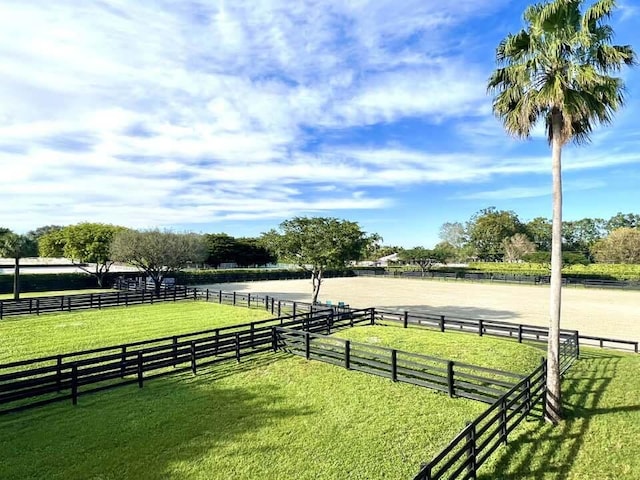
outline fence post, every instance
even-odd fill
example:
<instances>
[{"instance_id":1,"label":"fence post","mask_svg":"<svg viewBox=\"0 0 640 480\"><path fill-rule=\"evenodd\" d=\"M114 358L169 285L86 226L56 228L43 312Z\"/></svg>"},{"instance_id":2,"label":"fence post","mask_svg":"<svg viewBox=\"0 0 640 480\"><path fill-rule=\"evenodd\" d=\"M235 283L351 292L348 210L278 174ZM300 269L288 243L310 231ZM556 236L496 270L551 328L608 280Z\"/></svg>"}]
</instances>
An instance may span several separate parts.
<instances>
[{"instance_id":1,"label":"fence post","mask_svg":"<svg viewBox=\"0 0 640 480\"><path fill-rule=\"evenodd\" d=\"M196 373L196 349L195 342L193 339L190 344L190 349L191 369L193 374L195 375Z\"/></svg>"},{"instance_id":2,"label":"fence post","mask_svg":"<svg viewBox=\"0 0 640 480\"><path fill-rule=\"evenodd\" d=\"M482 319L480 319L478 323L478 332L479 336L483 336L484 330L484 323Z\"/></svg>"},{"instance_id":3,"label":"fence post","mask_svg":"<svg viewBox=\"0 0 640 480\"><path fill-rule=\"evenodd\" d=\"M177 346L178 338L177 336L173 336L172 339L172 349L174 369L177 365Z\"/></svg>"},{"instance_id":4,"label":"fence post","mask_svg":"<svg viewBox=\"0 0 640 480\"><path fill-rule=\"evenodd\" d=\"M197 288L194 287L193 292L193 300L197 300Z\"/></svg>"},{"instance_id":5,"label":"fence post","mask_svg":"<svg viewBox=\"0 0 640 480\"><path fill-rule=\"evenodd\" d=\"M68 311L71 311L71 297L69 296L65 297L67 298L67 307Z\"/></svg>"},{"instance_id":6,"label":"fence post","mask_svg":"<svg viewBox=\"0 0 640 480\"><path fill-rule=\"evenodd\" d=\"M125 378L124 377L126 373L126 346L123 346L121 350L121 359L120 364L121 362L120 370L121 378Z\"/></svg>"},{"instance_id":7,"label":"fence post","mask_svg":"<svg viewBox=\"0 0 640 480\"><path fill-rule=\"evenodd\" d=\"M393 349L392 351L391 349L391 377L392 381L396 382L397 380L397 350Z\"/></svg>"},{"instance_id":8,"label":"fence post","mask_svg":"<svg viewBox=\"0 0 640 480\"><path fill-rule=\"evenodd\" d=\"M345 363L345 367L348 371L350 368L350 342L349 340L345 340L345 360L344 358Z\"/></svg>"},{"instance_id":9,"label":"fence post","mask_svg":"<svg viewBox=\"0 0 640 480\"><path fill-rule=\"evenodd\" d=\"M277 333L275 325L271 330L272 332L272 348L275 354L276 351L277 353L278 348Z\"/></svg>"},{"instance_id":10,"label":"fence post","mask_svg":"<svg viewBox=\"0 0 640 480\"><path fill-rule=\"evenodd\" d=\"M57 390L58 394L61 390L62 376L62 357L61 355L57 355L56 368L56 382Z\"/></svg>"},{"instance_id":11,"label":"fence post","mask_svg":"<svg viewBox=\"0 0 640 480\"><path fill-rule=\"evenodd\" d=\"M116 293L117 306L121 305L120 304L120 293L119 289Z\"/></svg>"},{"instance_id":12,"label":"fence post","mask_svg":"<svg viewBox=\"0 0 640 480\"><path fill-rule=\"evenodd\" d=\"M506 446L507 442L507 438L508 434L507 429L507 414L506 399L503 395L500 405L500 426L501 440Z\"/></svg>"},{"instance_id":13,"label":"fence post","mask_svg":"<svg viewBox=\"0 0 640 480\"><path fill-rule=\"evenodd\" d=\"M126 291L125 294L125 306L128 307L128 291Z\"/></svg>"},{"instance_id":14,"label":"fence post","mask_svg":"<svg viewBox=\"0 0 640 480\"><path fill-rule=\"evenodd\" d=\"M222 302L222 290L219 290L218 293L218 303L221 304Z\"/></svg>"},{"instance_id":15,"label":"fence post","mask_svg":"<svg viewBox=\"0 0 640 480\"><path fill-rule=\"evenodd\" d=\"M0 301L0 321L3 317L3 305L4 303L1 299Z\"/></svg>"},{"instance_id":16,"label":"fence post","mask_svg":"<svg viewBox=\"0 0 640 480\"><path fill-rule=\"evenodd\" d=\"M39 317L40 312L39 305L39 298L37 298L36 301L36 313ZM1 319L1 315L0 317Z\"/></svg>"},{"instance_id":17,"label":"fence post","mask_svg":"<svg viewBox=\"0 0 640 480\"><path fill-rule=\"evenodd\" d=\"M526 377L525 382L525 405L526 413L528 414L531 410L532 406L531 405L531 392L530 377Z\"/></svg>"},{"instance_id":18,"label":"fence post","mask_svg":"<svg viewBox=\"0 0 640 480\"><path fill-rule=\"evenodd\" d=\"M254 326L254 322L251 322L250 325L250 345L253 349L254 347Z\"/></svg>"},{"instance_id":19,"label":"fence post","mask_svg":"<svg viewBox=\"0 0 640 480\"><path fill-rule=\"evenodd\" d=\"M523 328L521 324L519 324L518 327L518 342L521 343L522 343L522 340Z\"/></svg>"},{"instance_id":20,"label":"fence post","mask_svg":"<svg viewBox=\"0 0 640 480\"><path fill-rule=\"evenodd\" d=\"M447 364L447 381L448 393L451 398L455 395L454 380L454 362L452 361L448 361Z\"/></svg>"},{"instance_id":21,"label":"fence post","mask_svg":"<svg viewBox=\"0 0 640 480\"><path fill-rule=\"evenodd\" d=\"M265 295L265 310L269 311L269 296L267 295Z\"/></svg>"},{"instance_id":22,"label":"fence post","mask_svg":"<svg viewBox=\"0 0 640 480\"><path fill-rule=\"evenodd\" d=\"M281 300L278 300L277 309L277 316L280 317L281 315Z\"/></svg>"},{"instance_id":23,"label":"fence post","mask_svg":"<svg viewBox=\"0 0 640 480\"><path fill-rule=\"evenodd\" d=\"M579 359L580 355L579 336L579 332L576 330L574 334L575 338L576 355L576 359Z\"/></svg>"},{"instance_id":24,"label":"fence post","mask_svg":"<svg viewBox=\"0 0 640 480\"><path fill-rule=\"evenodd\" d=\"M236 291L233 291L233 301L232 303L235 307L236 303Z\"/></svg>"},{"instance_id":25,"label":"fence post","mask_svg":"<svg viewBox=\"0 0 640 480\"><path fill-rule=\"evenodd\" d=\"M77 365L75 362L72 364L71 389L72 403L73 405L77 405L78 390L78 378Z\"/></svg>"},{"instance_id":26,"label":"fence post","mask_svg":"<svg viewBox=\"0 0 640 480\"><path fill-rule=\"evenodd\" d=\"M468 478L476 479L476 472L477 468L476 463L476 436L475 425L472 423L468 423L467 441L469 442L469 448L467 452L467 457L469 458L469 462L467 466Z\"/></svg>"},{"instance_id":27,"label":"fence post","mask_svg":"<svg viewBox=\"0 0 640 480\"><path fill-rule=\"evenodd\" d=\"M375 325L375 310L374 308L370 308L370 324L371 326Z\"/></svg>"},{"instance_id":28,"label":"fence post","mask_svg":"<svg viewBox=\"0 0 640 480\"><path fill-rule=\"evenodd\" d=\"M219 329L216 329L215 332L215 339L214 352L214 356L216 356L218 355L219 343Z\"/></svg>"},{"instance_id":29,"label":"fence post","mask_svg":"<svg viewBox=\"0 0 640 480\"><path fill-rule=\"evenodd\" d=\"M439 320L440 331L443 332L445 331L445 317L444 315L440 315L440 322Z\"/></svg>"},{"instance_id":30,"label":"fence post","mask_svg":"<svg viewBox=\"0 0 640 480\"><path fill-rule=\"evenodd\" d=\"M92 292L90 295L90 309L94 308L93 307L93 299L94 295Z\"/></svg>"},{"instance_id":31,"label":"fence post","mask_svg":"<svg viewBox=\"0 0 640 480\"><path fill-rule=\"evenodd\" d=\"M142 292L142 304L146 303L145 302L145 291L147 290L143 289Z\"/></svg>"},{"instance_id":32,"label":"fence post","mask_svg":"<svg viewBox=\"0 0 640 480\"><path fill-rule=\"evenodd\" d=\"M275 309L275 298L273 297L271 297L271 313L273 316Z\"/></svg>"},{"instance_id":33,"label":"fence post","mask_svg":"<svg viewBox=\"0 0 640 480\"><path fill-rule=\"evenodd\" d=\"M236 348L236 358L237 362L240 362L241 355L240 350L240 334L239 332L235 334Z\"/></svg>"},{"instance_id":34,"label":"fence post","mask_svg":"<svg viewBox=\"0 0 640 480\"><path fill-rule=\"evenodd\" d=\"M247 295L247 308L251 309L251 295L249 292Z\"/></svg>"},{"instance_id":35,"label":"fence post","mask_svg":"<svg viewBox=\"0 0 640 480\"><path fill-rule=\"evenodd\" d=\"M293 307L293 312L292 312L294 319L296 315L296 305L297 307L295 300L293 303L292 309Z\"/></svg>"},{"instance_id":36,"label":"fence post","mask_svg":"<svg viewBox=\"0 0 640 480\"><path fill-rule=\"evenodd\" d=\"M101 299L102 295L99 294L98 297L98 308L100 311L101 307Z\"/></svg>"},{"instance_id":37,"label":"fence post","mask_svg":"<svg viewBox=\"0 0 640 480\"><path fill-rule=\"evenodd\" d=\"M139 388L143 388L143 351L139 349L137 356L137 370L138 384Z\"/></svg>"},{"instance_id":38,"label":"fence post","mask_svg":"<svg viewBox=\"0 0 640 480\"><path fill-rule=\"evenodd\" d=\"M209 302L209 290L207 287L206 292L206 302Z\"/></svg>"},{"instance_id":39,"label":"fence post","mask_svg":"<svg viewBox=\"0 0 640 480\"><path fill-rule=\"evenodd\" d=\"M305 334L305 357L308 361L310 358L310 335L308 331L306 331Z\"/></svg>"},{"instance_id":40,"label":"fence post","mask_svg":"<svg viewBox=\"0 0 640 480\"><path fill-rule=\"evenodd\" d=\"M403 328L408 328L408 311L405 310L403 316Z\"/></svg>"}]
</instances>

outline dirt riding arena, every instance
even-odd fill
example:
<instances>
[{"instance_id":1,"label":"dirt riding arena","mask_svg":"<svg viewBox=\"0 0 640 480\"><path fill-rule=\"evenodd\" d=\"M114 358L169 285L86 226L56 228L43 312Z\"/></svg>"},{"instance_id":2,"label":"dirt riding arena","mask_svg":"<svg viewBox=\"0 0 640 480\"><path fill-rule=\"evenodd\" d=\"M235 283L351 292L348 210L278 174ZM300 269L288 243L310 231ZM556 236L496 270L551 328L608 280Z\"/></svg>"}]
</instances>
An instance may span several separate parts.
<instances>
[{"instance_id":1,"label":"dirt riding arena","mask_svg":"<svg viewBox=\"0 0 640 480\"><path fill-rule=\"evenodd\" d=\"M433 280L378 278L334 278L323 281L319 300L336 303L342 301L353 307L380 307L466 317L499 320L517 323L547 326L549 315L549 287ZM583 334L640 341L640 292L576 287L563 289L562 328L577 329ZM210 289L267 294L284 299L309 301L311 296L311 280L289 280L218 284L202 286Z\"/></svg>"}]
</instances>

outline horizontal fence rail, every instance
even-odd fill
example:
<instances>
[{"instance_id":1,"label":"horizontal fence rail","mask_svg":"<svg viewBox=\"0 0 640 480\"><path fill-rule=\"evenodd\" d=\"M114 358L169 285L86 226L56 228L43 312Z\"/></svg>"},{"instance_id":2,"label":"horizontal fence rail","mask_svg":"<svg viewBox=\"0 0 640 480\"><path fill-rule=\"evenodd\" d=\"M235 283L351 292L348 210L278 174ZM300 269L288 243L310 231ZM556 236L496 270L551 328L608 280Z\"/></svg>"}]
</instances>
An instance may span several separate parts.
<instances>
[{"instance_id":1,"label":"horizontal fence rail","mask_svg":"<svg viewBox=\"0 0 640 480\"><path fill-rule=\"evenodd\" d=\"M196 373L196 368L232 359L237 360L273 349L273 327L289 327L311 332L329 333L338 329L354 325L358 319L366 317L369 324L372 320L372 310L336 313L333 309L325 309L272 319L137 342L8 363L0 366L0 414L69 399L75 404L80 395L128 384L136 383L141 387L147 379L189 369Z\"/></svg>"},{"instance_id":2,"label":"horizontal fence rail","mask_svg":"<svg viewBox=\"0 0 640 480\"><path fill-rule=\"evenodd\" d=\"M430 356L366 344L289 328L275 327L275 348L310 359L341 366L347 369L371 374L444 392L451 396L467 398L487 403L493 403L525 376L509 372L477 366ZM353 324L370 323L368 312L356 312Z\"/></svg>"}]
</instances>

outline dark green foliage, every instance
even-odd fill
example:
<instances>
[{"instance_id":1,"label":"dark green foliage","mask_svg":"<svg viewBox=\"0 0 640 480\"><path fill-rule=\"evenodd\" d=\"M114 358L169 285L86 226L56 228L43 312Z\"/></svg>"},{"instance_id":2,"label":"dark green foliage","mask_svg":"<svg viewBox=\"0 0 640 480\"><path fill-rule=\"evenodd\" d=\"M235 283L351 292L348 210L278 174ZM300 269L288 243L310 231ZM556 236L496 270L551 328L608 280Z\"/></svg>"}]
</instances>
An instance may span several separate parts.
<instances>
[{"instance_id":1,"label":"dark green foliage","mask_svg":"<svg viewBox=\"0 0 640 480\"><path fill-rule=\"evenodd\" d=\"M525 227L521 222L515 212L511 211L498 210L494 207L490 207L477 212L468 223L467 230L469 237L469 243L475 248L475 255L480 259L486 261L493 261L502 259L504 252L503 241L508 238L513 236L518 233L525 233Z\"/></svg>"}]
</instances>

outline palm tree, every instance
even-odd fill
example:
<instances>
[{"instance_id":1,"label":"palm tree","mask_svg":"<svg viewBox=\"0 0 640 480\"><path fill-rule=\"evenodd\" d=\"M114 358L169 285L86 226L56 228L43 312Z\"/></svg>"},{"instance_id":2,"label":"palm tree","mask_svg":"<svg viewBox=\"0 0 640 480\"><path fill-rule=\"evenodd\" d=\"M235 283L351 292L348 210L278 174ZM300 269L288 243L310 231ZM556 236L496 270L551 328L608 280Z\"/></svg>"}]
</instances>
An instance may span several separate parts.
<instances>
[{"instance_id":1,"label":"palm tree","mask_svg":"<svg viewBox=\"0 0 640 480\"><path fill-rule=\"evenodd\" d=\"M509 34L497 47L496 57L500 68L495 69L488 82L488 91L494 94L493 110L503 123L507 132L517 137L528 138L534 125L541 119L545 121L548 140L552 150L553 203L550 302L550 323L547 362L547 395L544 417L553 424L562 419L559 365L559 336L561 309L561 279L562 205L561 154L563 146L570 142L581 144L587 142L594 125L611 123L613 113L623 105L624 84L621 79L609 75L620 70L623 65L634 65L635 54L630 46L611 45L613 30L606 22L615 8L615 0L599 0L587 8L582 0L556 0L530 6L524 12L526 28L515 34Z\"/></svg>"},{"instance_id":2,"label":"palm tree","mask_svg":"<svg viewBox=\"0 0 640 480\"><path fill-rule=\"evenodd\" d=\"M0 237L0 257L5 257L14 259L14 287L13 285L14 300L19 300L20 290L20 259L28 256L35 255L36 249L35 242L23 235L18 235L14 233L8 233Z\"/></svg>"}]
</instances>

